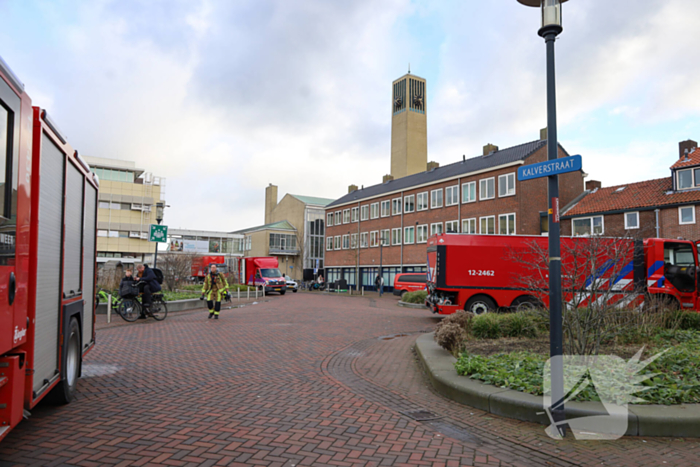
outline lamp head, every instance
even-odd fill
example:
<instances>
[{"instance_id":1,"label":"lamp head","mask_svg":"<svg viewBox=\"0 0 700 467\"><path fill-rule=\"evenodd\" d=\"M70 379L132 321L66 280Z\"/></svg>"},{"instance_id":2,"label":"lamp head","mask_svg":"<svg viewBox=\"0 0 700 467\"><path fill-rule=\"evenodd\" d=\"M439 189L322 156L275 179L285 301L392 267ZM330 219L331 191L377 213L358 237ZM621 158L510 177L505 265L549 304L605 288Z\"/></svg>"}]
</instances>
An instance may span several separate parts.
<instances>
[{"instance_id":1,"label":"lamp head","mask_svg":"<svg viewBox=\"0 0 700 467\"><path fill-rule=\"evenodd\" d=\"M544 35L545 31L547 33L555 32L558 35L562 30L562 8L561 4L569 0L516 0L521 4L532 7L541 7L542 13L542 28L540 31L540 35Z\"/></svg>"}]
</instances>

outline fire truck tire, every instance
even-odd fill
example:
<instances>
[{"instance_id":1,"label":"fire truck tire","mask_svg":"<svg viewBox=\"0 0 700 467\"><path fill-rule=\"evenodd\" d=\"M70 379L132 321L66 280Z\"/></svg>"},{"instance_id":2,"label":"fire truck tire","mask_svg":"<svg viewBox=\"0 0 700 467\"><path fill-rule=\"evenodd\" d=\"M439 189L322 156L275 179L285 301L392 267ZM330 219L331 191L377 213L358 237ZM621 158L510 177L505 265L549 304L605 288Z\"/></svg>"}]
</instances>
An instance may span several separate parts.
<instances>
[{"instance_id":1,"label":"fire truck tire","mask_svg":"<svg viewBox=\"0 0 700 467\"><path fill-rule=\"evenodd\" d=\"M63 405L69 403L74 397L80 372L81 362L81 344L80 328L77 320L73 318L70 323L66 337L67 346L63 358L63 362L60 381L48 396L51 403Z\"/></svg>"},{"instance_id":2,"label":"fire truck tire","mask_svg":"<svg viewBox=\"0 0 700 467\"><path fill-rule=\"evenodd\" d=\"M475 315L480 315L486 313L494 312L496 309L496 305L494 301L489 297L485 295L476 295L468 300L465 306L465 311L469 311Z\"/></svg>"},{"instance_id":3,"label":"fire truck tire","mask_svg":"<svg viewBox=\"0 0 700 467\"><path fill-rule=\"evenodd\" d=\"M280 290L280 295L284 295L286 292L286 290L282 290L281 292Z\"/></svg>"}]
</instances>

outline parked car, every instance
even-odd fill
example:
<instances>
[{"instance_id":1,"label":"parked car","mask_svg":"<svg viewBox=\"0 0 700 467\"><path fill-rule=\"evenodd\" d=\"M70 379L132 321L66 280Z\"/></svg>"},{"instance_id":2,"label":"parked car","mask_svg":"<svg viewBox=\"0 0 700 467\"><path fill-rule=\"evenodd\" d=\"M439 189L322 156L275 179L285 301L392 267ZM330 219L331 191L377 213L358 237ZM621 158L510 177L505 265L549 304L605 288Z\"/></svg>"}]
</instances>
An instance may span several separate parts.
<instances>
[{"instance_id":1,"label":"parked car","mask_svg":"<svg viewBox=\"0 0 700 467\"><path fill-rule=\"evenodd\" d=\"M295 293L299 290L299 285L298 283L287 276L285 276L286 286L287 290L290 290Z\"/></svg>"},{"instance_id":2,"label":"parked car","mask_svg":"<svg viewBox=\"0 0 700 467\"><path fill-rule=\"evenodd\" d=\"M426 289L427 277L427 273L404 273L402 274L396 274L394 282L394 289L393 294L402 297L407 292L412 292Z\"/></svg>"}]
</instances>

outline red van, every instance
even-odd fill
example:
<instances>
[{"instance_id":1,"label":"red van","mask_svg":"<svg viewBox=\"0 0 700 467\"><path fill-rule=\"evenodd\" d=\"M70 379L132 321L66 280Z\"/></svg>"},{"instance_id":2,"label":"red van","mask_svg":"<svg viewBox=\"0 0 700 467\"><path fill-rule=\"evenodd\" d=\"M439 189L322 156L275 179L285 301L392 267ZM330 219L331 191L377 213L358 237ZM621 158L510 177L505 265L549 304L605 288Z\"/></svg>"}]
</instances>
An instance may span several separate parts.
<instances>
[{"instance_id":1,"label":"red van","mask_svg":"<svg viewBox=\"0 0 700 467\"><path fill-rule=\"evenodd\" d=\"M395 275L394 285L393 283L394 290L393 293L398 296L403 296L404 293L418 291L426 289L427 277L427 273L404 273Z\"/></svg>"}]
</instances>

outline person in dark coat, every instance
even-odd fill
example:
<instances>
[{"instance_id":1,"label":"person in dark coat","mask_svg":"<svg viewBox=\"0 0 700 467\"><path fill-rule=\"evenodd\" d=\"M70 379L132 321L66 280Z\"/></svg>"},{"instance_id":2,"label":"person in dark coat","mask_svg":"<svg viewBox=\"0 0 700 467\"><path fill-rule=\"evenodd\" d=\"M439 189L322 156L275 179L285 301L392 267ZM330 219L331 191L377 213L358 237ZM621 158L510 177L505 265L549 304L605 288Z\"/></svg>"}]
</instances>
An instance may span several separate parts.
<instances>
[{"instance_id":1,"label":"person in dark coat","mask_svg":"<svg viewBox=\"0 0 700 467\"><path fill-rule=\"evenodd\" d=\"M159 284L155 274L146 264L140 264L137 268L139 275L138 283L143 289L143 294L142 301L144 310L148 310L151 306L153 293L161 291L161 285Z\"/></svg>"}]
</instances>

